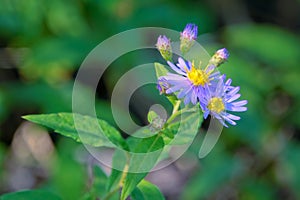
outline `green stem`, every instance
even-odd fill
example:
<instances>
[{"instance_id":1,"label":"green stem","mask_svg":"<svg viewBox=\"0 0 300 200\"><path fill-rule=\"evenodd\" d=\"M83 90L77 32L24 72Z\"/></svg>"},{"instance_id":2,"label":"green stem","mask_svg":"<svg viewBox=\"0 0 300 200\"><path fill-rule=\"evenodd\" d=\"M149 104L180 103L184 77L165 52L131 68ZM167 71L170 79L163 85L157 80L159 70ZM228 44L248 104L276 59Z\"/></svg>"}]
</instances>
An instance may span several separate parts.
<instances>
[{"instance_id":1,"label":"green stem","mask_svg":"<svg viewBox=\"0 0 300 200\"><path fill-rule=\"evenodd\" d=\"M173 108L172 114L169 118L165 124L165 126L166 126L176 118L181 112L182 111L178 111L179 107L181 103L181 101L179 100L177 100Z\"/></svg>"},{"instance_id":2,"label":"green stem","mask_svg":"<svg viewBox=\"0 0 300 200\"><path fill-rule=\"evenodd\" d=\"M181 114L189 112L192 112L196 110L192 108L192 109L187 108L183 108L183 109L178 111L178 110L172 114L165 124L165 127L169 125L173 120Z\"/></svg>"},{"instance_id":3,"label":"green stem","mask_svg":"<svg viewBox=\"0 0 300 200\"><path fill-rule=\"evenodd\" d=\"M167 121L165 125L167 125L171 123L178 115L180 115L181 112L179 111L177 112L176 112L170 116L170 117Z\"/></svg>"},{"instance_id":4,"label":"green stem","mask_svg":"<svg viewBox=\"0 0 300 200\"><path fill-rule=\"evenodd\" d=\"M118 184L119 187L117 187L113 190L108 193L103 199L104 200L109 200L115 193L119 191L119 189L123 187L123 185L125 178L126 178L129 166L129 165L127 162L126 165L124 167L121 178Z\"/></svg>"},{"instance_id":5,"label":"green stem","mask_svg":"<svg viewBox=\"0 0 300 200\"><path fill-rule=\"evenodd\" d=\"M174 106L172 113L172 115L175 114L178 110L181 103L181 101L179 100L177 100Z\"/></svg>"}]
</instances>

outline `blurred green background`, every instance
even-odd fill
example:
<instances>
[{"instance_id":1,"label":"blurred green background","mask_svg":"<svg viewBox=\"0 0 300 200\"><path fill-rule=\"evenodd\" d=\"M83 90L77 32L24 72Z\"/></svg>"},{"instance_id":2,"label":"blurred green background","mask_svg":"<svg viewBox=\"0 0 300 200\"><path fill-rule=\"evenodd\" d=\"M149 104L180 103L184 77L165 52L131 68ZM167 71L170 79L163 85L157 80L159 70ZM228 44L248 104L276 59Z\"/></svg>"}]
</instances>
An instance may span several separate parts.
<instances>
[{"instance_id":1,"label":"blurred green background","mask_svg":"<svg viewBox=\"0 0 300 200\"><path fill-rule=\"evenodd\" d=\"M50 137L46 130L20 119L22 115L36 113L71 112L73 82L80 64L90 51L103 40L120 32L133 28L149 26L162 27L181 31L187 23L196 23L199 27L199 41L211 55L219 48L226 47L231 53L229 60L219 70L233 79L233 85L241 85L242 99L248 99L248 111L241 114L242 118L238 125L224 130L218 143L210 155L201 160L196 157L203 138L203 129L188 152L174 164L162 170L149 174L148 179L160 187L167 199L244 199L300 199L300 88L300 38L300 0L225 0L184 1L158 0L147 1L123 0L54 0L50 1L42 0L0 0L0 187L0 193L33 188L46 188L66 199L79 199L89 187L90 176L88 165L90 159L83 147L68 139L60 137L50 132ZM104 74L97 90L96 108L98 116L115 125L110 109L110 96L116 82L125 72L138 64L157 61L162 61L157 51L146 51L130 53L114 62ZM132 98L130 109L133 118L140 124L146 124L146 113L152 104L165 101L151 85L139 89ZM92 94L88 85L82 85L82 98Z\"/></svg>"}]
</instances>

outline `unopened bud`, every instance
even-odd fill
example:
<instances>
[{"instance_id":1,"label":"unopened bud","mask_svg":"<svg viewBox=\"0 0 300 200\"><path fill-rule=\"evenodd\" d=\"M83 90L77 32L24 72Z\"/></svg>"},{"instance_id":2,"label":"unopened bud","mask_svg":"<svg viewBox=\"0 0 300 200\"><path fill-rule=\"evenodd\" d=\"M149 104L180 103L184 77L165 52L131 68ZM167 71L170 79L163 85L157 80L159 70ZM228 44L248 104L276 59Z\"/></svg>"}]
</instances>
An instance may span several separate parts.
<instances>
[{"instance_id":1,"label":"unopened bud","mask_svg":"<svg viewBox=\"0 0 300 200\"><path fill-rule=\"evenodd\" d=\"M211 59L210 58L209 64L213 65L217 67L219 66L226 61L227 61L228 57L229 57L229 53L227 49L225 48L221 48L223 49L220 49L217 51L216 52Z\"/></svg>"},{"instance_id":2,"label":"unopened bud","mask_svg":"<svg viewBox=\"0 0 300 200\"><path fill-rule=\"evenodd\" d=\"M166 79L162 76L163 77L159 77L157 85L157 89L159 90L160 94L165 94L167 89L171 86L168 84Z\"/></svg>"},{"instance_id":3,"label":"unopened bud","mask_svg":"<svg viewBox=\"0 0 300 200\"><path fill-rule=\"evenodd\" d=\"M171 61L172 59L172 50L171 43L170 39L169 39L164 35L160 35L157 40L156 46L163 58L167 61Z\"/></svg>"},{"instance_id":4,"label":"unopened bud","mask_svg":"<svg viewBox=\"0 0 300 200\"><path fill-rule=\"evenodd\" d=\"M197 38L198 31L198 27L194 24L187 24L182 33L181 31L180 38L180 49L182 53L184 53L188 52L193 45L195 41Z\"/></svg>"}]
</instances>

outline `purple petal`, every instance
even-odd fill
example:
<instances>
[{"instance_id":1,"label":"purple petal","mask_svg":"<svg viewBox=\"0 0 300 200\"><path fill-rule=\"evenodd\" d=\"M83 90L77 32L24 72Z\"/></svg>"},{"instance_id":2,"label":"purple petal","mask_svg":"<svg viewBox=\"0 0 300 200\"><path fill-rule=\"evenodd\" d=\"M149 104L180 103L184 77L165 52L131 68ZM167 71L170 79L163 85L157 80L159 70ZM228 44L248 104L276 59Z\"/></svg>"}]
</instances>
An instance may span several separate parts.
<instances>
[{"instance_id":1,"label":"purple petal","mask_svg":"<svg viewBox=\"0 0 300 200\"><path fill-rule=\"evenodd\" d=\"M178 59L178 64L177 65L182 71L187 72L185 71L190 70L190 66L188 65L191 63L186 63L180 56Z\"/></svg>"},{"instance_id":2,"label":"purple petal","mask_svg":"<svg viewBox=\"0 0 300 200\"><path fill-rule=\"evenodd\" d=\"M228 96L232 96L237 93L240 89L239 85L238 87L236 87L227 93Z\"/></svg>"},{"instance_id":3,"label":"purple petal","mask_svg":"<svg viewBox=\"0 0 300 200\"><path fill-rule=\"evenodd\" d=\"M240 120L240 117L235 115L229 114L231 113L227 113L225 114L229 119L236 120Z\"/></svg>"},{"instance_id":4,"label":"purple petal","mask_svg":"<svg viewBox=\"0 0 300 200\"><path fill-rule=\"evenodd\" d=\"M188 89L186 88L185 88L176 96L179 98L183 98L185 96L191 91L192 87L191 85Z\"/></svg>"},{"instance_id":5,"label":"purple petal","mask_svg":"<svg viewBox=\"0 0 300 200\"><path fill-rule=\"evenodd\" d=\"M192 104L196 104L197 102L197 93L195 89L193 89L191 95L191 100Z\"/></svg>"},{"instance_id":6,"label":"purple petal","mask_svg":"<svg viewBox=\"0 0 300 200\"><path fill-rule=\"evenodd\" d=\"M176 85L172 87L171 87L168 89L166 91L167 94L173 93L181 89L182 89L182 85Z\"/></svg>"},{"instance_id":7,"label":"purple petal","mask_svg":"<svg viewBox=\"0 0 300 200\"><path fill-rule=\"evenodd\" d=\"M233 106L237 107L246 105L248 102L247 100L241 100L243 101L233 102L232 104Z\"/></svg>"},{"instance_id":8,"label":"purple petal","mask_svg":"<svg viewBox=\"0 0 300 200\"><path fill-rule=\"evenodd\" d=\"M226 110L231 111L238 112L242 112L247 110L247 107L237 107L233 106L229 108Z\"/></svg>"},{"instance_id":9,"label":"purple petal","mask_svg":"<svg viewBox=\"0 0 300 200\"><path fill-rule=\"evenodd\" d=\"M232 125L236 125L236 122L235 122L226 116L223 116L223 117L226 121Z\"/></svg>"},{"instance_id":10,"label":"purple petal","mask_svg":"<svg viewBox=\"0 0 300 200\"><path fill-rule=\"evenodd\" d=\"M192 95L186 95L184 99L184 104L186 105L191 101L190 96Z\"/></svg>"},{"instance_id":11,"label":"purple petal","mask_svg":"<svg viewBox=\"0 0 300 200\"><path fill-rule=\"evenodd\" d=\"M204 112L203 116L205 120L206 118L207 120L207 118L209 114L210 113L208 109Z\"/></svg>"},{"instance_id":12,"label":"purple petal","mask_svg":"<svg viewBox=\"0 0 300 200\"><path fill-rule=\"evenodd\" d=\"M225 83L226 86L230 86L232 82L232 79L228 79Z\"/></svg>"},{"instance_id":13,"label":"purple petal","mask_svg":"<svg viewBox=\"0 0 300 200\"><path fill-rule=\"evenodd\" d=\"M186 73L185 73L179 69L177 69L179 68L175 66L172 62L169 61L167 62L170 67L176 72L179 74L184 75L186 75Z\"/></svg>"},{"instance_id":14,"label":"purple petal","mask_svg":"<svg viewBox=\"0 0 300 200\"><path fill-rule=\"evenodd\" d=\"M226 101L229 103L233 101L238 99L241 95L242 94L236 94L234 95Z\"/></svg>"}]
</instances>

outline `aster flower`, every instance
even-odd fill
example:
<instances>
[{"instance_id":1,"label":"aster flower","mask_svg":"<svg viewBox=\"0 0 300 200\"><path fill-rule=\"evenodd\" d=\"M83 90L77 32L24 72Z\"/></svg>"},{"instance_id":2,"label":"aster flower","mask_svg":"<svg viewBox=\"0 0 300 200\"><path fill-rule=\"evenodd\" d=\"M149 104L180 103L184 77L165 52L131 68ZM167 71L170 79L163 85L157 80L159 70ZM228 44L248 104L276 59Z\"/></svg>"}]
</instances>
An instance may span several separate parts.
<instances>
[{"instance_id":1,"label":"aster flower","mask_svg":"<svg viewBox=\"0 0 300 200\"><path fill-rule=\"evenodd\" d=\"M172 59L172 52L171 43L170 39L169 39L164 35L160 35L157 40L156 46L159 51L164 59L168 61L168 60L171 61Z\"/></svg>"},{"instance_id":2,"label":"aster flower","mask_svg":"<svg viewBox=\"0 0 300 200\"><path fill-rule=\"evenodd\" d=\"M229 57L229 53L227 49L225 48L221 48L223 49L220 49L217 51L215 53L212 57L209 62L209 64L214 65L217 67L219 66L226 61L227 61L228 57Z\"/></svg>"},{"instance_id":3,"label":"aster flower","mask_svg":"<svg viewBox=\"0 0 300 200\"><path fill-rule=\"evenodd\" d=\"M181 52L185 53L191 48L194 43L194 40L196 40L198 32L198 27L194 24L187 24L184 30L180 34L180 48Z\"/></svg>"},{"instance_id":4,"label":"aster flower","mask_svg":"<svg viewBox=\"0 0 300 200\"><path fill-rule=\"evenodd\" d=\"M169 73L165 76L160 77L160 79L165 81L168 85L168 87L164 93L169 94L179 92L176 94L178 99L184 98L184 103L187 104L191 102L192 104L196 104L201 97L205 94L208 87L214 80L218 78L220 74L218 71L214 73L215 66L212 65L207 67L204 70L196 68L195 69L194 62L186 61L179 57L177 65L175 65L171 62L168 61L168 65L178 74Z\"/></svg>"},{"instance_id":5,"label":"aster flower","mask_svg":"<svg viewBox=\"0 0 300 200\"><path fill-rule=\"evenodd\" d=\"M204 113L205 120L209 114L213 117L217 119L226 127L228 127L225 121L232 125L236 125L235 119L239 121L240 117L229 113L226 111L241 112L248 110L245 106L247 104L247 100L235 101L242 95L238 94L240 87L231 86L231 79L228 79L224 84L225 75L219 79L217 84L209 88L209 92L205 93L204 98L200 99L200 105Z\"/></svg>"}]
</instances>

